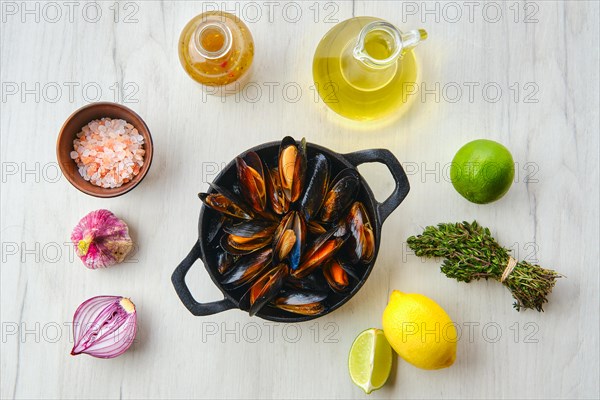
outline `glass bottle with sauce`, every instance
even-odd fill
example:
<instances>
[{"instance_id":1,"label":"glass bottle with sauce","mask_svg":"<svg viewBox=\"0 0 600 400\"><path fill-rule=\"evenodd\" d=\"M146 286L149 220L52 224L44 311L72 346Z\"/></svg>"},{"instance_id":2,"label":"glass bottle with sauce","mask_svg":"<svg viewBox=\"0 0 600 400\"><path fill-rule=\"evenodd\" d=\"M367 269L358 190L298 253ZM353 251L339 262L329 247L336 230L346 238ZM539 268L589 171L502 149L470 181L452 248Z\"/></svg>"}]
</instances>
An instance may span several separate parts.
<instances>
[{"instance_id":1,"label":"glass bottle with sauce","mask_svg":"<svg viewBox=\"0 0 600 400\"><path fill-rule=\"evenodd\" d=\"M189 21L182 31L179 42L179 56L181 64L190 77L202 85L207 93L224 95L237 92L241 89L249 77L254 54L254 44L252 36L247 26L235 15L220 11L211 11L200 14Z\"/></svg>"},{"instance_id":2,"label":"glass bottle with sauce","mask_svg":"<svg viewBox=\"0 0 600 400\"><path fill-rule=\"evenodd\" d=\"M337 24L323 37L316 49L313 62L313 77L317 91L327 106L337 113L347 118L364 121L399 115L400 108L406 104L416 84L418 71L415 56L412 50L418 43L427 37L425 30L415 30L404 33L390 23L374 17L356 17Z\"/></svg>"}]
</instances>

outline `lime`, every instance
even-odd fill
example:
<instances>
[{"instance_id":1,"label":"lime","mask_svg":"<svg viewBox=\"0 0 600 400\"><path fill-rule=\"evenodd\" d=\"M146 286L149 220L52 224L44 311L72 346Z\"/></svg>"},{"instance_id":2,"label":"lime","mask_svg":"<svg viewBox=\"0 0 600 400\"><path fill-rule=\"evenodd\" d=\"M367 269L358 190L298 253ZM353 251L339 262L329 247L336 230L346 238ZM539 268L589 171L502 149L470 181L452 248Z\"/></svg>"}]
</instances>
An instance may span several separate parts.
<instances>
[{"instance_id":1,"label":"lime","mask_svg":"<svg viewBox=\"0 0 600 400\"><path fill-rule=\"evenodd\" d=\"M349 353L348 366L350 375L353 382L368 394L382 387L387 380L390 374L392 363L392 350L382 330L374 328L370 328L360 333L353 343Z\"/></svg>"},{"instance_id":2,"label":"lime","mask_svg":"<svg viewBox=\"0 0 600 400\"><path fill-rule=\"evenodd\" d=\"M511 154L508 149L501 144L491 140L479 139L468 143L458 150L452 162L450 170L450 177L453 185L457 192L473 203L484 204L498 200L510 189L514 176L514 162Z\"/></svg>"},{"instance_id":3,"label":"lime","mask_svg":"<svg viewBox=\"0 0 600 400\"><path fill-rule=\"evenodd\" d=\"M421 294L406 294L396 290L391 293L389 302L384 311L382 319L384 334L395 351L406 361L422 369L432 370L446 368L455 362L458 336L454 324L446 312L433 300Z\"/></svg>"}]
</instances>

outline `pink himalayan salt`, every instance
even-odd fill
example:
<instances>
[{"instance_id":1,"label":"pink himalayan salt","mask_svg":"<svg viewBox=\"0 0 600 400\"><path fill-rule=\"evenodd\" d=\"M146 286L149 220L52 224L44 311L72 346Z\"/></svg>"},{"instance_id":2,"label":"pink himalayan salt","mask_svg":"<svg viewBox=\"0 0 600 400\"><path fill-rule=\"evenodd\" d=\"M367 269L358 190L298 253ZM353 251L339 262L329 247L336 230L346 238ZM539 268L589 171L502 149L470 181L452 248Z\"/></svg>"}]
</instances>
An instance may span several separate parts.
<instances>
[{"instance_id":1,"label":"pink himalayan salt","mask_svg":"<svg viewBox=\"0 0 600 400\"><path fill-rule=\"evenodd\" d=\"M74 141L74 151L71 151L70 156L77 164L80 175L86 180L97 186L105 188L116 188L130 181L134 176L138 175L143 164L145 151L143 147L144 139L132 125L121 119L101 118L103 119L92 121L82 128Z\"/></svg>"}]
</instances>

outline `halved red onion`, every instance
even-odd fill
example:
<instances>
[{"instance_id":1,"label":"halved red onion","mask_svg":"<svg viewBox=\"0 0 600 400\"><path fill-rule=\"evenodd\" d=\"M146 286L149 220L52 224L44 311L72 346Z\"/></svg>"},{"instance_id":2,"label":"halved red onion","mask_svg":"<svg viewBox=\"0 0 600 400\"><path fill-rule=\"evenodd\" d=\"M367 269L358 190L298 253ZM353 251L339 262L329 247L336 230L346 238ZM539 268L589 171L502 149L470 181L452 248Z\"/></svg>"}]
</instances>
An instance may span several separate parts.
<instances>
[{"instance_id":1,"label":"halved red onion","mask_svg":"<svg viewBox=\"0 0 600 400\"><path fill-rule=\"evenodd\" d=\"M97 296L87 300L79 306L74 315L73 320L74 346L70 355L77 355L83 353L100 358L113 358L122 354L133 344L137 330L136 310L134 305L129 298L118 296Z\"/></svg>"}]
</instances>

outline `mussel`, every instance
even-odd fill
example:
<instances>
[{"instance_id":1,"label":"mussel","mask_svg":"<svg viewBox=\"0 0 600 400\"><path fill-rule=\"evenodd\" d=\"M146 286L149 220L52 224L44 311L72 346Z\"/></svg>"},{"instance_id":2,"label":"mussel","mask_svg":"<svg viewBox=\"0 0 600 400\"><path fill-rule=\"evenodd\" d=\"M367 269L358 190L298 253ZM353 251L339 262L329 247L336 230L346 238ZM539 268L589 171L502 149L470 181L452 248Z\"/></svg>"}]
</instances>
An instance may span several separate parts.
<instances>
[{"instance_id":1,"label":"mussel","mask_svg":"<svg viewBox=\"0 0 600 400\"><path fill-rule=\"evenodd\" d=\"M359 262L367 263L371 262L374 256L375 248L375 238L373 229L367 212L363 204L357 201L353 203L346 218L346 225L349 227L350 235L346 245L351 261L355 263Z\"/></svg>"},{"instance_id":2,"label":"mussel","mask_svg":"<svg viewBox=\"0 0 600 400\"><path fill-rule=\"evenodd\" d=\"M326 294L302 291L282 291L274 300L272 304L276 307L289 312L304 315L317 315L322 313L325 309L323 302L327 296Z\"/></svg>"},{"instance_id":3,"label":"mussel","mask_svg":"<svg viewBox=\"0 0 600 400\"><path fill-rule=\"evenodd\" d=\"M231 267L224 273L222 283L230 288L234 289L252 281L256 278L270 265L272 250L271 248L267 248L248 256L242 257Z\"/></svg>"},{"instance_id":4,"label":"mussel","mask_svg":"<svg viewBox=\"0 0 600 400\"><path fill-rule=\"evenodd\" d=\"M283 263L280 264L261 276L250 288L247 294L249 303L249 312L250 316L255 315L260 309L274 298L280 291L283 286L284 279L289 273L289 268Z\"/></svg>"},{"instance_id":5,"label":"mussel","mask_svg":"<svg viewBox=\"0 0 600 400\"><path fill-rule=\"evenodd\" d=\"M282 218L273 235L273 263L278 264L279 260L279 256L281 253L285 253L285 251L281 251L281 248L283 245L282 239L286 231L293 231L292 227L293 225L293 219L294 213L288 213Z\"/></svg>"},{"instance_id":6,"label":"mussel","mask_svg":"<svg viewBox=\"0 0 600 400\"><path fill-rule=\"evenodd\" d=\"M341 256L339 252L335 259L335 260L339 265L347 274L348 276L357 281L361 280L365 270L365 266L348 261L346 258Z\"/></svg>"},{"instance_id":7,"label":"mussel","mask_svg":"<svg viewBox=\"0 0 600 400\"><path fill-rule=\"evenodd\" d=\"M300 264L296 270L292 271L291 275L297 278L302 278L314 271L314 269L331 259L342 246L347 238L345 237L337 237L333 234L339 229L336 227L325 234L320 236L304 254Z\"/></svg>"},{"instance_id":8,"label":"mussel","mask_svg":"<svg viewBox=\"0 0 600 400\"><path fill-rule=\"evenodd\" d=\"M226 234L221 238L220 245L225 251L233 255L246 255L256 251L265 247L271 243L271 236L261 237L244 237L231 234Z\"/></svg>"},{"instance_id":9,"label":"mussel","mask_svg":"<svg viewBox=\"0 0 600 400\"><path fill-rule=\"evenodd\" d=\"M285 259L288 259L290 268L294 270L298 267L306 236L306 226L300 214L296 212L290 212L282 221L275 231L273 243L274 243L273 265Z\"/></svg>"},{"instance_id":10,"label":"mussel","mask_svg":"<svg viewBox=\"0 0 600 400\"><path fill-rule=\"evenodd\" d=\"M267 193L263 165L261 160L257 153L253 152L249 152L243 157L237 157L236 160L238 181L241 186L243 196L253 209L258 212L263 212L267 204Z\"/></svg>"},{"instance_id":11,"label":"mussel","mask_svg":"<svg viewBox=\"0 0 600 400\"><path fill-rule=\"evenodd\" d=\"M306 140L302 140L300 146L297 145L294 139L288 136L283 139L280 148L278 160L278 171L280 175L281 186L284 194L288 202L293 203L297 201L302 193L306 170Z\"/></svg>"},{"instance_id":12,"label":"mussel","mask_svg":"<svg viewBox=\"0 0 600 400\"><path fill-rule=\"evenodd\" d=\"M207 238L209 243L214 242L217 237L219 233L222 233L221 229L225 226L227 226L231 221L226 215L222 214L217 218L213 219L209 221L208 232Z\"/></svg>"},{"instance_id":13,"label":"mussel","mask_svg":"<svg viewBox=\"0 0 600 400\"><path fill-rule=\"evenodd\" d=\"M295 304L286 304L280 301L275 304L276 307L284 310L290 312L297 314L311 316L322 314L324 310L324 307L322 303Z\"/></svg>"},{"instance_id":14,"label":"mussel","mask_svg":"<svg viewBox=\"0 0 600 400\"><path fill-rule=\"evenodd\" d=\"M235 260L233 259L235 257L219 248L215 251L217 251L217 267L219 274L223 274L229 270L231 266L233 266Z\"/></svg>"},{"instance_id":15,"label":"mussel","mask_svg":"<svg viewBox=\"0 0 600 400\"><path fill-rule=\"evenodd\" d=\"M335 222L339 220L350 205L354 201L359 189L360 181L358 173L354 168L348 168L341 171L334 180L330 189L327 193L323 202L320 217L323 222Z\"/></svg>"},{"instance_id":16,"label":"mussel","mask_svg":"<svg viewBox=\"0 0 600 400\"><path fill-rule=\"evenodd\" d=\"M306 221L311 221L313 216L317 215L321 207L328 189L329 175L329 163L325 156L321 154L317 154L314 158L311 159L308 177L305 183L305 188L304 193L300 201L300 208Z\"/></svg>"},{"instance_id":17,"label":"mussel","mask_svg":"<svg viewBox=\"0 0 600 400\"><path fill-rule=\"evenodd\" d=\"M225 224L222 230L226 233L245 238L255 238L272 236L277 226L276 222L255 219L253 220L243 222L236 224Z\"/></svg>"},{"instance_id":18,"label":"mussel","mask_svg":"<svg viewBox=\"0 0 600 400\"><path fill-rule=\"evenodd\" d=\"M300 214L296 212L294 215L293 224L293 228L294 236L295 240L293 246L289 255L289 265L292 270L297 269L300 263L302 252L304 249L305 240L306 236L306 228L305 223L303 219Z\"/></svg>"},{"instance_id":19,"label":"mussel","mask_svg":"<svg viewBox=\"0 0 600 400\"><path fill-rule=\"evenodd\" d=\"M267 187L267 192L271 207L276 214L282 215L288 212L289 208L289 202L284 192L282 187L280 174L278 168L274 168L267 171L266 177Z\"/></svg>"},{"instance_id":20,"label":"mussel","mask_svg":"<svg viewBox=\"0 0 600 400\"><path fill-rule=\"evenodd\" d=\"M307 224L307 228L310 233L316 235L321 235L327 232L326 228L321 224L313 220L314 221L308 221Z\"/></svg>"},{"instance_id":21,"label":"mussel","mask_svg":"<svg viewBox=\"0 0 600 400\"><path fill-rule=\"evenodd\" d=\"M285 259L292 249L296 241L297 237L292 229L285 229L276 247L277 260L281 260Z\"/></svg>"},{"instance_id":22,"label":"mussel","mask_svg":"<svg viewBox=\"0 0 600 400\"><path fill-rule=\"evenodd\" d=\"M349 278L347 273L336 259L332 259L326 263L323 267L323 274L327 282L332 290L336 292L341 292L345 291L348 287L349 283Z\"/></svg>"},{"instance_id":23,"label":"mussel","mask_svg":"<svg viewBox=\"0 0 600 400\"><path fill-rule=\"evenodd\" d=\"M215 184L210 184L214 191L214 193L199 193L199 197L205 205L224 215L238 219L247 220L253 219L254 215L250 209L233 193Z\"/></svg>"}]
</instances>

